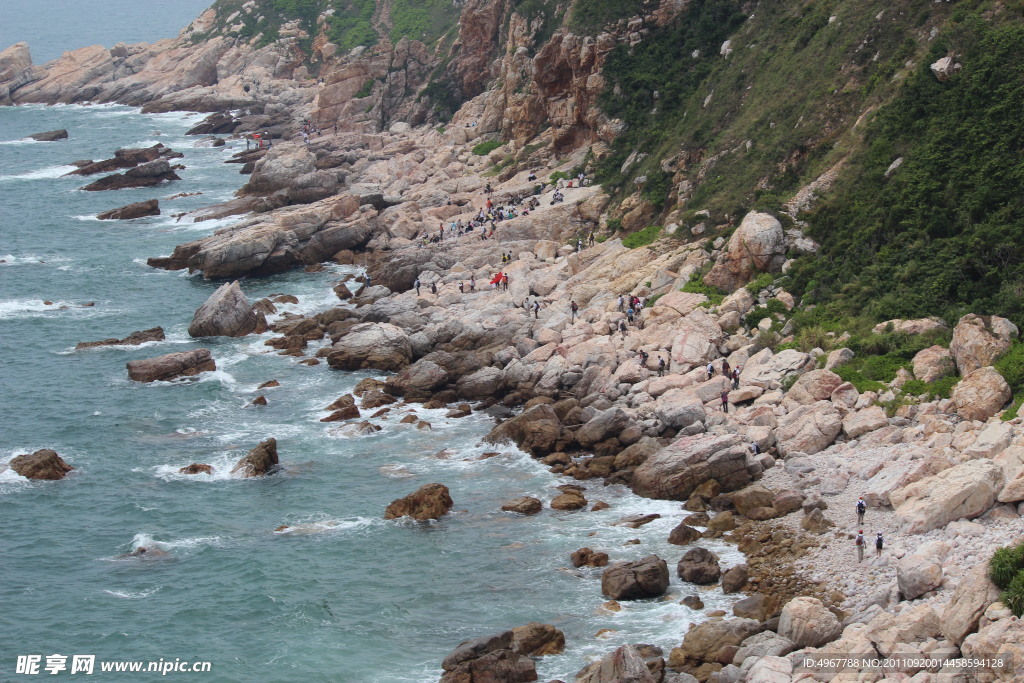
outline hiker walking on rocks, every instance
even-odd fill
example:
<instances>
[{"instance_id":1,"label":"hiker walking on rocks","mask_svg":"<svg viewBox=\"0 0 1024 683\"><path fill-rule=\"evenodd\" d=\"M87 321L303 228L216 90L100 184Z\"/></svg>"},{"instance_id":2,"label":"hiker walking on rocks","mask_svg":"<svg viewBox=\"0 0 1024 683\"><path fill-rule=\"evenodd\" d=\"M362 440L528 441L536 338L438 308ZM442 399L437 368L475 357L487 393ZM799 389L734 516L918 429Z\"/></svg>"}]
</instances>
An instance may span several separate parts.
<instances>
[{"instance_id":1,"label":"hiker walking on rocks","mask_svg":"<svg viewBox=\"0 0 1024 683\"><path fill-rule=\"evenodd\" d=\"M649 355L646 351L640 349L639 353L640 359L640 367L646 367Z\"/></svg>"},{"instance_id":2,"label":"hiker walking on rocks","mask_svg":"<svg viewBox=\"0 0 1024 683\"><path fill-rule=\"evenodd\" d=\"M713 378L715 374L715 369L713 363L709 362L706 367L707 375L707 381Z\"/></svg>"},{"instance_id":3,"label":"hiker walking on rocks","mask_svg":"<svg viewBox=\"0 0 1024 683\"><path fill-rule=\"evenodd\" d=\"M728 404L729 406L728 397L728 390L721 392L722 409L724 413L728 413Z\"/></svg>"},{"instance_id":4,"label":"hiker walking on rocks","mask_svg":"<svg viewBox=\"0 0 1024 683\"><path fill-rule=\"evenodd\" d=\"M858 526L863 524L864 517L866 510L866 504L863 498L864 497L860 497L856 504L856 509L858 520Z\"/></svg>"},{"instance_id":5,"label":"hiker walking on rocks","mask_svg":"<svg viewBox=\"0 0 1024 683\"><path fill-rule=\"evenodd\" d=\"M864 550L865 540L863 534L863 530L859 530L857 536L856 534L855 543L857 547L858 555L858 562L863 562L864 556Z\"/></svg>"},{"instance_id":6,"label":"hiker walking on rocks","mask_svg":"<svg viewBox=\"0 0 1024 683\"><path fill-rule=\"evenodd\" d=\"M620 320L619 325L619 330L621 333L623 341L624 339L625 341L627 328L626 327L626 323L624 320Z\"/></svg>"},{"instance_id":7,"label":"hiker walking on rocks","mask_svg":"<svg viewBox=\"0 0 1024 683\"><path fill-rule=\"evenodd\" d=\"M659 356L658 363L658 376L664 376L666 363L663 357Z\"/></svg>"},{"instance_id":8,"label":"hiker walking on rocks","mask_svg":"<svg viewBox=\"0 0 1024 683\"><path fill-rule=\"evenodd\" d=\"M458 286L460 293L464 294L465 290L464 282L460 281Z\"/></svg>"},{"instance_id":9,"label":"hiker walking on rocks","mask_svg":"<svg viewBox=\"0 0 1024 683\"><path fill-rule=\"evenodd\" d=\"M471 276L470 281L470 291L475 291L475 284L476 286L475 276Z\"/></svg>"},{"instance_id":10,"label":"hiker walking on rocks","mask_svg":"<svg viewBox=\"0 0 1024 683\"><path fill-rule=\"evenodd\" d=\"M884 544L884 540L882 532L877 532L875 541L876 553L876 557L881 557L882 552Z\"/></svg>"},{"instance_id":11,"label":"hiker walking on rocks","mask_svg":"<svg viewBox=\"0 0 1024 683\"><path fill-rule=\"evenodd\" d=\"M571 324L573 324L576 317L578 313L578 306L575 301L570 301L571 320Z\"/></svg>"},{"instance_id":12,"label":"hiker walking on rocks","mask_svg":"<svg viewBox=\"0 0 1024 683\"><path fill-rule=\"evenodd\" d=\"M417 296L419 296L420 292L421 282L419 278L417 278L414 283L414 286L416 290Z\"/></svg>"},{"instance_id":13,"label":"hiker walking on rocks","mask_svg":"<svg viewBox=\"0 0 1024 683\"><path fill-rule=\"evenodd\" d=\"M578 238L577 240L576 247L576 252L578 253L581 251L582 247L582 239Z\"/></svg>"},{"instance_id":14,"label":"hiker walking on rocks","mask_svg":"<svg viewBox=\"0 0 1024 683\"><path fill-rule=\"evenodd\" d=\"M618 298L618 311L623 313L625 301L624 296L620 294Z\"/></svg>"},{"instance_id":15,"label":"hiker walking on rocks","mask_svg":"<svg viewBox=\"0 0 1024 683\"><path fill-rule=\"evenodd\" d=\"M509 282L509 278L507 274L504 274L501 282L503 289L503 291L507 291L508 289Z\"/></svg>"},{"instance_id":16,"label":"hiker walking on rocks","mask_svg":"<svg viewBox=\"0 0 1024 683\"><path fill-rule=\"evenodd\" d=\"M539 310L540 306L539 301L535 300L533 304L533 310L535 318L535 319L539 319Z\"/></svg>"},{"instance_id":17,"label":"hiker walking on rocks","mask_svg":"<svg viewBox=\"0 0 1024 683\"><path fill-rule=\"evenodd\" d=\"M727 359L723 359L722 368L722 374L727 378L731 378L730 365Z\"/></svg>"},{"instance_id":18,"label":"hiker walking on rocks","mask_svg":"<svg viewBox=\"0 0 1024 683\"><path fill-rule=\"evenodd\" d=\"M740 368L734 368L732 372L733 388L734 390L738 390L740 381Z\"/></svg>"},{"instance_id":19,"label":"hiker walking on rocks","mask_svg":"<svg viewBox=\"0 0 1024 683\"><path fill-rule=\"evenodd\" d=\"M431 285L431 290L432 294L436 295L437 293L437 289L436 282L432 282Z\"/></svg>"},{"instance_id":20,"label":"hiker walking on rocks","mask_svg":"<svg viewBox=\"0 0 1024 683\"><path fill-rule=\"evenodd\" d=\"M589 246L592 247L595 245L595 236L593 231L590 231L588 239L589 243Z\"/></svg>"}]
</instances>

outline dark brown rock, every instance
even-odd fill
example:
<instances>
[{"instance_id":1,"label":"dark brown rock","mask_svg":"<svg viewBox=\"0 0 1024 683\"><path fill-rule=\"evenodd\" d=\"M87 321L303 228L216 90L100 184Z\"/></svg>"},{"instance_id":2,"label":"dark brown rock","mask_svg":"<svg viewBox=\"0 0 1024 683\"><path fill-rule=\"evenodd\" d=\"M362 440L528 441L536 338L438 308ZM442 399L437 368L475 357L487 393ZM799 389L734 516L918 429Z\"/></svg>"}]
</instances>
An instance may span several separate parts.
<instances>
[{"instance_id":1,"label":"dark brown rock","mask_svg":"<svg viewBox=\"0 0 1024 683\"><path fill-rule=\"evenodd\" d=\"M731 568L722 574L722 587L723 593L729 594L739 592L747 586L749 577L747 567L744 563Z\"/></svg>"},{"instance_id":2,"label":"dark brown rock","mask_svg":"<svg viewBox=\"0 0 1024 683\"><path fill-rule=\"evenodd\" d=\"M408 516L419 521L438 519L449 511L453 505L447 486L436 483L431 483L424 486L404 498L393 501L386 509L384 519L393 519Z\"/></svg>"},{"instance_id":3,"label":"dark brown rock","mask_svg":"<svg viewBox=\"0 0 1024 683\"><path fill-rule=\"evenodd\" d=\"M539 513L543 508L543 503L538 499L533 497L525 496L510 501L502 505L501 509L504 511L513 512L526 515L531 515Z\"/></svg>"},{"instance_id":4,"label":"dark brown rock","mask_svg":"<svg viewBox=\"0 0 1024 683\"><path fill-rule=\"evenodd\" d=\"M583 494L578 490L569 490L562 493L557 496L551 501L550 505L552 509L561 510L578 510L587 506L587 501Z\"/></svg>"},{"instance_id":5,"label":"dark brown rock","mask_svg":"<svg viewBox=\"0 0 1024 683\"><path fill-rule=\"evenodd\" d=\"M463 642L442 661L442 668L445 672L440 679L441 683L528 683L537 680L536 667L531 659L514 651L511 647L515 636L511 630L499 634L475 639Z\"/></svg>"},{"instance_id":6,"label":"dark brown rock","mask_svg":"<svg viewBox=\"0 0 1024 683\"><path fill-rule=\"evenodd\" d=\"M28 137L36 141L40 141L44 142L55 141L66 139L69 137L67 129L58 129L60 130L55 130L31 134Z\"/></svg>"},{"instance_id":7,"label":"dark brown rock","mask_svg":"<svg viewBox=\"0 0 1024 683\"><path fill-rule=\"evenodd\" d=\"M561 425L551 405L541 404L529 409L517 416L504 421L494 429L484 438L484 442L498 444L512 442L524 451L536 457L551 453L560 436Z\"/></svg>"},{"instance_id":8,"label":"dark brown rock","mask_svg":"<svg viewBox=\"0 0 1024 683\"><path fill-rule=\"evenodd\" d=\"M68 472L72 471L74 468L64 461L55 451L48 449L42 449L29 454L18 455L9 462L10 468L20 475L29 479L42 480L59 480L64 478Z\"/></svg>"},{"instance_id":9,"label":"dark brown rock","mask_svg":"<svg viewBox=\"0 0 1024 683\"><path fill-rule=\"evenodd\" d=\"M86 191L103 191L130 188L151 187L167 181L181 180L165 159L158 159L131 169L122 174L114 174L104 177L79 189Z\"/></svg>"},{"instance_id":10,"label":"dark brown rock","mask_svg":"<svg viewBox=\"0 0 1024 683\"><path fill-rule=\"evenodd\" d=\"M138 202L127 205L98 214L97 218L101 220L127 220L149 216L160 215L159 203L157 199L145 200L147 201Z\"/></svg>"},{"instance_id":11,"label":"dark brown rock","mask_svg":"<svg viewBox=\"0 0 1024 683\"><path fill-rule=\"evenodd\" d=\"M687 545L701 538L702 536L701 532L683 522L681 523L672 530L668 538L669 543L675 545Z\"/></svg>"},{"instance_id":12,"label":"dark brown rock","mask_svg":"<svg viewBox=\"0 0 1024 683\"><path fill-rule=\"evenodd\" d=\"M111 345L138 345L152 341L162 341L166 338L162 327L156 327L145 330L133 332L126 337L121 339L113 338L99 341L87 342L81 342L76 345L76 350Z\"/></svg>"},{"instance_id":13,"label":"dark brown rock","mask_svg":"<svg viewBox=\"0 0 1024 683\"><path fill-rule=\"evenodd\" d=\"M197 474L206 474L211 475L213 474L213 470L211 466L207 464L194 463L179 469L179 473L192 475Z\"/></svg>"},{"instance_id":14,"label":"dark brown rock","mask_svg":"<svg viewBox=\"0 0 1024 683\"><path fill-rule=\"evenodd\" d=\"M677 566L677 574L682 580L699 585L709 585L717 582L721 576L721 569L718 563L718 555L706 549L697 547L690 550L682 557Z\"/></svg>"},{"instance_id":15,"label":"dark brown rock","mask_svg":"<svg viewBox=\"0 0 1024 683\"><path fill-rule=\"evenodd\" d=\"M198 349L190 351L172 353L148 359L131 361L126 364L129 378L135 381L147 382L158 381L167 381L178 377L193 376L202 372L216 370L216 365L208 349Z\"/></svg>"},{"instance_id":16,"label":"dark brown rock","mask_svg":"<svg viewBox=\"0 0 1024 683\"><path fill-rule=\"evenodd\" d=\"M267 329L267 323L262 313L256 313L241 289L238 280L221 286L198 308L188 329L189 335L193 337L224 336L239 337L254 333L261 333Z\"/></svg>"},{"instance_id":17,"label":"dark brown rock","mask_svg":"<svg viewBox=\"0 0 1024 683\"><path fill-rule=\"evenodd\" d=\"M565 638L563 632L552 625L535 622L512 629L513 637L511 648L516 653L527 656L540 656L561 654L565 648Z\"/></svg>"},{"instance_id":18,"label":"dark brown rock","mask_svg":"<svg viewBox=\"0 0 1024 683\"><path fill-rule=\"evenodd\" d=\"M322 422L333 422L351 419L355 419L361 417L359 409L354 405L349 405L336 410L328 416L319 420Z\"/></svg>"},{"instance_id":19,"label":"dark brown rock","mask_svg":"<svg viewBox=\"0 0 1024 683\"><path fill-rule=\"evenodd\" d=\"M650 555L638 561L617 563L607 567L602 576L602 593L616 600L627 600L657 597L664 594L669 584L669 575L666 562L655 555Z\"/></svg>"},{"instance_id":20,"label":"dark brown rock","mask_svg":"<svg viewBox=\"0 0 1024 683\"><path fill-rule=\"evenodd\" d=\"M272 473L279 464L276 439L270 438L260 443L245 456L241 458L232 470L231 474L240 473L242 477L247 478L262 476Z\"/></svg>"},{"instance_id":21,"label":"dark brown rock","mask_svg":"<svg viewBox=\"0 0 1024 683\"><path fill-rule=\"evenodd\" d=\"M264 406L268 405L268 401L265 396L259 394L249 405L260 406Z\"/></svg>"},{"instance_id":22,"label":"dark brown rock","mask_svg":"<svg viewBox=\"0 0 1024 683\"><path fill-rule=\"evenodd\" d=\"M712 479L717 481L723 490L730 491L743 487L751 481L746 465L746 449L739 436L732 434L717 435L706 434L698 436L683 437L653 454L633 472L633 489L640 495L651 498L665 498L675 500L687 500L697 487Z\"/></svg>"},{"instance_id":23,"label":"dark brown rock","mask_svg":"<svg viewBox=\"0 0 1024 683\"><path fill-rule=\"evenodd\" d=\"M609 559L608 554L603 552L597 552L588 547L584 547L574 551L571 555L571 561L574 567L581 567L585 566L596 567L600 567L607 566Z\"/></svg>"},{"instance_id":24,"label":"dark brown rock","mask_svg":"<svg viewBox=\"0 0 1024 683\"><path fill-rule=\"evenodd\" d=\"M691 595L683 598L679 603L694 610L700 610L706 607L698 595Z\"/></svg>"}]
</instances>

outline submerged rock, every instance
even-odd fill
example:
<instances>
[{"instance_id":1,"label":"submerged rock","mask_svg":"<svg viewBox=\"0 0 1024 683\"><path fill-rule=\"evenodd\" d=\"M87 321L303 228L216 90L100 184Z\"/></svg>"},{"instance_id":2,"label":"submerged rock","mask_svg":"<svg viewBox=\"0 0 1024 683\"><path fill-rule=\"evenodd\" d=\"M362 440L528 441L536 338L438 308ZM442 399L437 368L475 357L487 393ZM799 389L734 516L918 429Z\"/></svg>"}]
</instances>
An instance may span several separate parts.
<instances>
[{"instance_id":1,"label":"submerged rock","mask_svg":"<svg viewBox=\"0 0 1024 683\"><path fill-rule=\"evenodd\" d=\"M34 140L43 142L63 140L69 137L67 129L58 129L49 131L31 134L28 137Z\"/></svg>"},{"instance_id":2,"label":"submerged rock","mask_svg":"<svg viewBox=\"0 0 1024 683\"><path fill-rule=\"evenodd\" d=\"M127 337L119 339L113 338L90 342L81 342L76 345L75 350L112 345L139 345L147 342L156 341L162 341L166 338L162 327L155 327L145 330L132 332Z\"/></svg>"},{"instance_id":3,"label":"submerged rock","mask_svg":"<svg viewBox=\"0 0 1024 683\"><path fill-rule=\"evenodd\" d=\"M160 215L159 203L157 199L152 199L144 201L130 204L98 214L97 218L101 220L128 220L142 217Z\"/></svg>"}]
</instances>

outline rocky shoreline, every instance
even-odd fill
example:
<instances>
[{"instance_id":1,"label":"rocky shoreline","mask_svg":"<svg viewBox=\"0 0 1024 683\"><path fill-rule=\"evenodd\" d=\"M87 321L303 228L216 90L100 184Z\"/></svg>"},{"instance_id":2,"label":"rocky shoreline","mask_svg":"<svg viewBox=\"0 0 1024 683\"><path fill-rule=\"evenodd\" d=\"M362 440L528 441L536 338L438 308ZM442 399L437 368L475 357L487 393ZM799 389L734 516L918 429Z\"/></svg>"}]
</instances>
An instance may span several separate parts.
<instances>
[{"instance_id":1,"label":"rocky shoreline","mask_svg":"<svg viewBox=\"0 0 1024 683\"><path fill-rule=\"evenodd\" d=\"M1024 484L1024 430L1020 419L999 420L1010 390L991 366L1019 333L1006 319L967 315L954 327L950 348L926 348L913 363L917 379L963 376L950 399L919 397L888 412L883 406L912 377L905 371L882 392L861 392L832 371L854 355L836 336L833 350L778 350L799 301L773 283L747 288L759 273L780 274L793 251L814 251L814 243L768 214L752 212L737 222L729 239L682 235L673 223L652 247L629 248L608 228L607 199L598 188L554 180L563 202L528 178L587 167L584 148L567 155L510 141L482 156L473 145L490 132L487 93L464 105L445 130L397 124L382 132L344 130L301 141L298 120L315 108L316 85L294 85L283 54L257 94L243 90L248 74L204 84L203 65L234 50L213 40L204 50L162 62L160 69L96 91L90 99L166 108L248 112L228 117L233 135L275 126L272 149L254 160L240 198L254 198L240 222L150 260L150 265L228 279L271 274L331 261L362 266L366 275L337 282L338 305L309 317L285 316L268 326L279 335L266 343L280 353L339 370L373 369L392 373L337 406L345 428L373 427L358 411L403 402L493 412L501 421L484 441L510 442L581 485L565 485L559 509L586 510L589 494L608 484L626 484L641 496L677 500L694 515L679 533L687 552L676 569L680 576L700 576L693 564L727 586L715 559L692 553L703 537L731 539L749 557L727 581L739 598L732 615L710 616L688 632L668 655L649 645L624 646L580 673L577 682L836 680L837 671L801 668L804 657L902 657L895 671L844 672L856 680L1013 680L1024 675L1024 628L1002 603L984 568L994 548L1019 541ZM516 644L524 635L507 632L462 644L443 664L447 682L493 674L503 680L537 680L528 656L545 656L561 649ZM239 336L263 331L273 301L248 302L236 282L221 289L198 313L189 334ZM651 556L635 566L610 565L606 591L622 600L659 596L668 582L666 560ZM74 68L47 76L30 64L17 71L19 101L61 102L84 83L66 80L90 62L77 55ZM128 373L139 381L161 380L215 368L213 355L201 348L186 358L138 360ZM1010 672L988 667L969 675L920 662L1002 653L1017 655ZM884 552L857 561L854 537L859 528L886 536ZM694 279L732 293L716 302L686 286ZM925 333L935 321L891 321L909 334ZM530 168L494 173L507 157L529 160ZM464 231L479 215L501 208L507 215ZM118 59L148 61L155 55L127 47ZM276 463L276 442L261 457L260 474ZM558 639L543 625L532 625L538 644ZM868 507L862 528L856 524L855 501L862 495ZM451 499L421 515L425 520L446 513ZM644 302L631 316L621 297L637 297ZM160 159L148 179L172 170ZM391 510L393 517L416 505L415 499ZM540 205L523 211L534 195Z\"/></svg>"}]
</instances>

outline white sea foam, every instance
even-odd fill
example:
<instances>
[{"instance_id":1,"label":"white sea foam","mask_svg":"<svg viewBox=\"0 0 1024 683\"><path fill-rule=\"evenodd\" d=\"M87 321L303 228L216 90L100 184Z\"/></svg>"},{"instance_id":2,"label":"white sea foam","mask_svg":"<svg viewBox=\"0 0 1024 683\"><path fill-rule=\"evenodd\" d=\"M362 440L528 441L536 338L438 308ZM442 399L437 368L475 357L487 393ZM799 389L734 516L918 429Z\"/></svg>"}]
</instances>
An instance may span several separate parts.
<instances>
[{"instance_id":1,"label":"white sea foam","mask_svg":"<svg viewBox=\"0 0 1024 683\"><path fill-rule=\"evenodd\" d=\"M104 590L103 592L118 598L132 600L143 599L157 592L162 588L158 587L147 591L140 591L136 592L112 590Z\"/></svg>"},{"instance_id":2,"label":"white sea foam","mask_svg":"<svg viewBox=\"0 0 1024 683\"><path fill-rule=\"evenodd\" d=\"M11 254L2 254L0 257L0 266L33 265L51 265L57 263L63 263L72 261L69 257L39 255L33 254L27 254L19 256Z\"/></svg>"},{"instance_id":3,"label":"white sea foam","mask_svg":"<svg viewBox=\"0 0 1024 683\"><path fill-rule=\"evenodd\" d=\"M36 144L40 142L35 140L31 138L25 138L21 139L0 141L0 145L17 145Z\"/></svg>"},{"instance_id":4,"label":"white sea foam","mask_svg":"<svg viewBox=\"0 0 1024 683\"><path fill-rule=\"evenodd\" d=\"M342 520L322 519L311 521L302 521L280 527L273 532L280 535L309 535L327 533L338 533L358 530L381 524L382 520L363 517L357 517L353 519Z\"/></svg>"},{"instance_id":5,"label":"white sea foam","mask_svg":"<svg viewBox=\"0 0 1024 683\"><path fill-rule=\"evenodd\" d=\"M140 532L135 535L132 540L131 549L136 550L140 547L154 547L169 552L176 549L193 549L202 547L222 545L223 541L221 537L217 536L191 537L167 541L158 541L151 535L145 532Z\"/></svg>"},{"instance_id":6,"label":"white sea foam","mask_svg":"<svg viewBox=\"0 0 1024 683\"><path fill-rule=\"evenodd\" d=\"M17 174L0 175L0 181L51 179L58 178L77 168L71 165L56 165Z\"/></svg>"},{"instance_id":7,"label":"white sea foam","mask_svg":"<svg viewBox=\"0 0 1024 683\"><path fill-rule=\"evenodd\" d=\"M209 474L202 473L198 474L183 474L178 471L196 461L160 465L150 469L156 477L164 481L188 481L206 483L217 481L225 481L234 479L231 472L239 457L237 453L232 456L222 454L212 458L200 458L211 467L213 473Z\"/></svg>"},{"instance_id":8,"label":"white sea foam","mask_svg":"<svg viewBox=\"0 0 1024 683\"><path fill-rule=\"evenodd\" d=\"M7 319L58 315L71 312L86 310L79 304L72 302L60 300L53 301L47 305L44 300L30 299L16 299L12 300L0 301L0 319Z\"/></svg>"}]
</instances>

